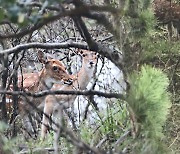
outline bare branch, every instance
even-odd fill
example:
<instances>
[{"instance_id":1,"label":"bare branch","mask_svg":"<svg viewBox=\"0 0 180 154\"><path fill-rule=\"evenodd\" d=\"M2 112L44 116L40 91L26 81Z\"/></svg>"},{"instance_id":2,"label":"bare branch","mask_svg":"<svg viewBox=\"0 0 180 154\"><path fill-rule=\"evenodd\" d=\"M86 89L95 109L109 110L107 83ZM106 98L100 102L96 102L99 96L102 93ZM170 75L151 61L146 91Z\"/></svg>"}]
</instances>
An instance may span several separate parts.
<instances>
[{"instance_id":1,"label":"bare branch","mask_svg":"<svg viewBox=\"0 0 180 154\"><path fill-rule=\"evenodd\" d=\"M104 12L108 12L115 13L120 12L120 10L109 5L86 5L84 4L82 9L85 10L93 11ZM54 6L47 6L46 9L53 11L62 11L62 9L58 7ZM41 8L42 6L42 4L35 2L33 2L27 5L28 6L33 7L37 7Z\"/></svg>"},{"instance_id":2,"label":"bare branch","mask_svg":"<svg viewBox=\"0 0 180 154\"><path fill-rule=\"evenodd\" d=\"M113 11L114 13L114 9L117 13L120 10L118 10L113 7L110 10L109 6L104 7L103 5L102 7L96 6L89 6L91 7L83 5L84 6L77 9L65 10L67 11L63 10L63 12L61 12L53 16L48 17L44 18L42 18L42 20L38 23L31 27L28 27L23 30L20 32L16 34L13 33L5 35L4 34L0 34L0 41L1 39L12 38L17 38L22 37L30 33L31 33L36 30L41 28L45 25L53 22L63 17L70 16L68 17L77 16L81 16L81 14L83 14L88 11L89 12L90 10L99 11L99 10L106 11L106 12Z\"/></svg>"},{"instance_id":3,"label":"bare branch","mask_svg":"<svg viewBox=\"0 0 180 154\"><path fill-rule=\"evenodd\" d=\"M115 98L125 100L125 96L123 94L117 93L106 93L98 91L93 90L83 91L75 90L77 91L70 91L58 90L56 91L46 90L41 92L35 93L33 93L21 91L0 91L0 94L16 95L20 95L24 96L25 93L28 96L37 98L38 97L42 97L48 95L77 95L92 96L96 95L101 97L110 98Z\"/></svg>"},{"instance_id":4,"label":"bare branch","mask_svg":"<svg viewBox=\"0 0 180 154\"><path fill-rule=\"evenodd\" d=\"M70 40L70 41L65 42L61 43L37 43L39 42L31 43L27 43L22 45L18 45L15 47L1 51L0 54L0 56L6 54L10 54L16 52L20 52L22 50L26 50L32 48L50 49L54 49L69 48L71 47L83 49L88 49L86 44L84 43L80 43L74 42ZM104 45L99 44L91 40L90 40L88 45L89 45L91 50L93 51L97 51L98 53L112 61L119 69L123 70L123 67L122 58L119 54L118 52L114 51L114 52L106 46ZM88 38L87 40L89 40ZM96 48L97 46L97 50Z\"/></svg>"},{"instance_id":5,"label":"bare branch","mask_svg":"<svg viewBox=\"0 0 180 154\"><path fill-rule=\"evenodd\" d=\"M11 54L16 52L20 52L22 50L26 50L32 48L50 49L57 49L68 48L72 47L76 48L87 49L87 45L84 43L80 43L74 42L70 40L69 41L61 43L41 43L35 42L31 43L21 44L9 49L4 50L0 52L0 56L6 54Z\"/></svg>"}]
</instances>

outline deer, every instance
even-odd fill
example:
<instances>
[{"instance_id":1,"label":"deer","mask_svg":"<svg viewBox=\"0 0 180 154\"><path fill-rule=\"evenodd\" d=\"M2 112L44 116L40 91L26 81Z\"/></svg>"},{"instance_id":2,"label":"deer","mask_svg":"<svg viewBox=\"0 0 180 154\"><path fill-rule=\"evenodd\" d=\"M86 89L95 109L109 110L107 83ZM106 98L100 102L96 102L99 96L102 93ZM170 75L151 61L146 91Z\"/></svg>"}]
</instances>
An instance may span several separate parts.
<instances>
[{"instance_id":1,"label":"deer","mask_svg":"<svg viewBox=\"0 0 180 154\"><path fill-rule=\"evenodd\" d=\"M28 92L33 92L33 93L51 89L56 82L56 84L65 85L71 85L73 81L72 77L66 72L66 68L65 67L62 63L61 61L55 59L51 59L45 56L45 55L43 52L39 51L38 54L38 58L41 63L45 65L44 66L42 70L38 72L34 73L28 73L18 76L18 87ZM26 102L26 99L25 99L21 97L19 99L19 103L18 103L20 115L24 118L27 113L24 111L28 110L29 111L30 109ZM45 97L37 98L32 98L28 97L29 99L36 107L40 105L43 101ZM12 86L11 85L10 90L12 90ZM12 106L12 101L11 104Z\"/></svg>"},{"instance_id":2,"label":"deer","mask_svg":"<svg viewBox=\"0 0 180 154\"><path fill-rule=\"evenodd\" d=\"M85 89L94 75L97 62L97 57L96 53L88 50L80 50L79 52L82 57L82 66L78 73L74 75L71 75L72 79L73 77L73 81L72 85L66 85L54 84L51 90L63 90L67 91L76 90L85 90ZM75 100L77 96L75 95L59 95L51 96L53 95L48 95L45 99L44 111L41 127L41 136L42 140L45 139L47 133L49 121L49 118L55 111L59 106L59 104L63 104L66 108L70 107Z\"/></svg>"}]
</instances>

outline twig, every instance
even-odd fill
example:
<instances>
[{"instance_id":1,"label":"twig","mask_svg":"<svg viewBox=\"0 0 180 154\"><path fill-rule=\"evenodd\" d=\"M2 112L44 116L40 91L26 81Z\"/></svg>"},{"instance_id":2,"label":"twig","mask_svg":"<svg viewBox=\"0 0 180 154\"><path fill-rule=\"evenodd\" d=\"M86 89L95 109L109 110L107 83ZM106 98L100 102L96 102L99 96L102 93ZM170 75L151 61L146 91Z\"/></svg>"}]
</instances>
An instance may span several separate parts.
<instances>
[{"instance_id":1,"label":"twig","mask_svg":"<svg viewBox=\"0 0 180 154\"><path fill-rule=\"evenodd\" d=\"M97 148L101 147L103 143L105 143L108 139L107 135L106 134L104 138L101 139L103 140L99 140L101 141L96 145L96 149Z\"/></svg>"},{"instance_id":2,"label":"twig","mask_svg":"<svg viewBox=\"0 0 180 154\"><path fill-rule=\"evenodd\" d=\"M131 131L129 130L128 130L115 142L114 146L118 146L117 145L122 143L129 134L130 136Z\"/></svg>"},{"instance_id":3,"label":"twig","mask_svg":"<svg viewBox=\"0 0 180 154\"><path fill-rule=\"evenodd\" d=\"M179 137L179 133L177 133L177 135L173 141L169 146L168 148L169 148L177 141Z\"/></svg>"}]
</instances>

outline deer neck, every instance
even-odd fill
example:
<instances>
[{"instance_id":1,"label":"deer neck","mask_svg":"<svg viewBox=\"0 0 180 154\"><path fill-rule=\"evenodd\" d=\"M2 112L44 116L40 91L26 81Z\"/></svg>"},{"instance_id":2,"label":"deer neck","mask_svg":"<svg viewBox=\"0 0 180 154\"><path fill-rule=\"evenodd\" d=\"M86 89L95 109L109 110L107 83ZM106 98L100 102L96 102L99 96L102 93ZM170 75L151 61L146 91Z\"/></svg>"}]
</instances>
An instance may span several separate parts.
<instances>
[{"instance_id":1,"label":"deer neck","mask_svg":"<svg viewBox=\"0 0 180 154\"><path fill-rule=\"evenodd\" d=\"M85 89L92 78L94 73L94 68L95 68L93 64L90 68L88 65L88 63L83 61L82 66L82 67L79 72L75 75L76 77L76 81L75 79L73 86L74 84L74 87L78 89L83 90Z\"/></svg>"},{"instance_id":2,"label":"deer neck","mask_svg":"<svg viewBox=\"0 0 180 154\"><path fill-rule=\"evenodd\" d=\"M34 86L34 91L40 91L47 90L51 89L53 85L51 81L51 78L46 75L46 72L44 68L40 73L39 76L39 78L36 82Z\"/></svg>"}]
</instances>

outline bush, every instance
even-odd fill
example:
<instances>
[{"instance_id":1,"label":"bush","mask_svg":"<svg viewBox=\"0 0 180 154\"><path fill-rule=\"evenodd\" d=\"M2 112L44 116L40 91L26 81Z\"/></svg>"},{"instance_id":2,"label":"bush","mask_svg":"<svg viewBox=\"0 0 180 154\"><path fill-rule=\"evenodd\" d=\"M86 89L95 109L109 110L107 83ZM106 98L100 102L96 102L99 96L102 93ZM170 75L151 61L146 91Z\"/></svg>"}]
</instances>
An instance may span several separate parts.
<instances>
[{"instance_id":1,"label":"bush","mask_svg":"<svg viewBox=\"0 0 180 154\"><path fill-rule=\"evenodd\" d=\"M162 146L159 141L162 139L163 135L162 130L163 132L163 125L164 125L168 115L170 106L171 106L170 99L170 95L167 91L169 81L166 75L159 69L153 68L149 66L144 66L143 68L142 66L140 73L132 73L129 78L130 85L130 89L128 94L127 101L133 113L136 120L136 125L138 125L139 131L138 139L139 138L141 138L141 145L144 141L144 145L145 144L147 140L148 142L150 152L153 146L154 148L152 149L157 149L157 150ZM143 141L142 137L147 139ZM146 148L142 151L147 150Z\"/></svg>"}]
</instances>

